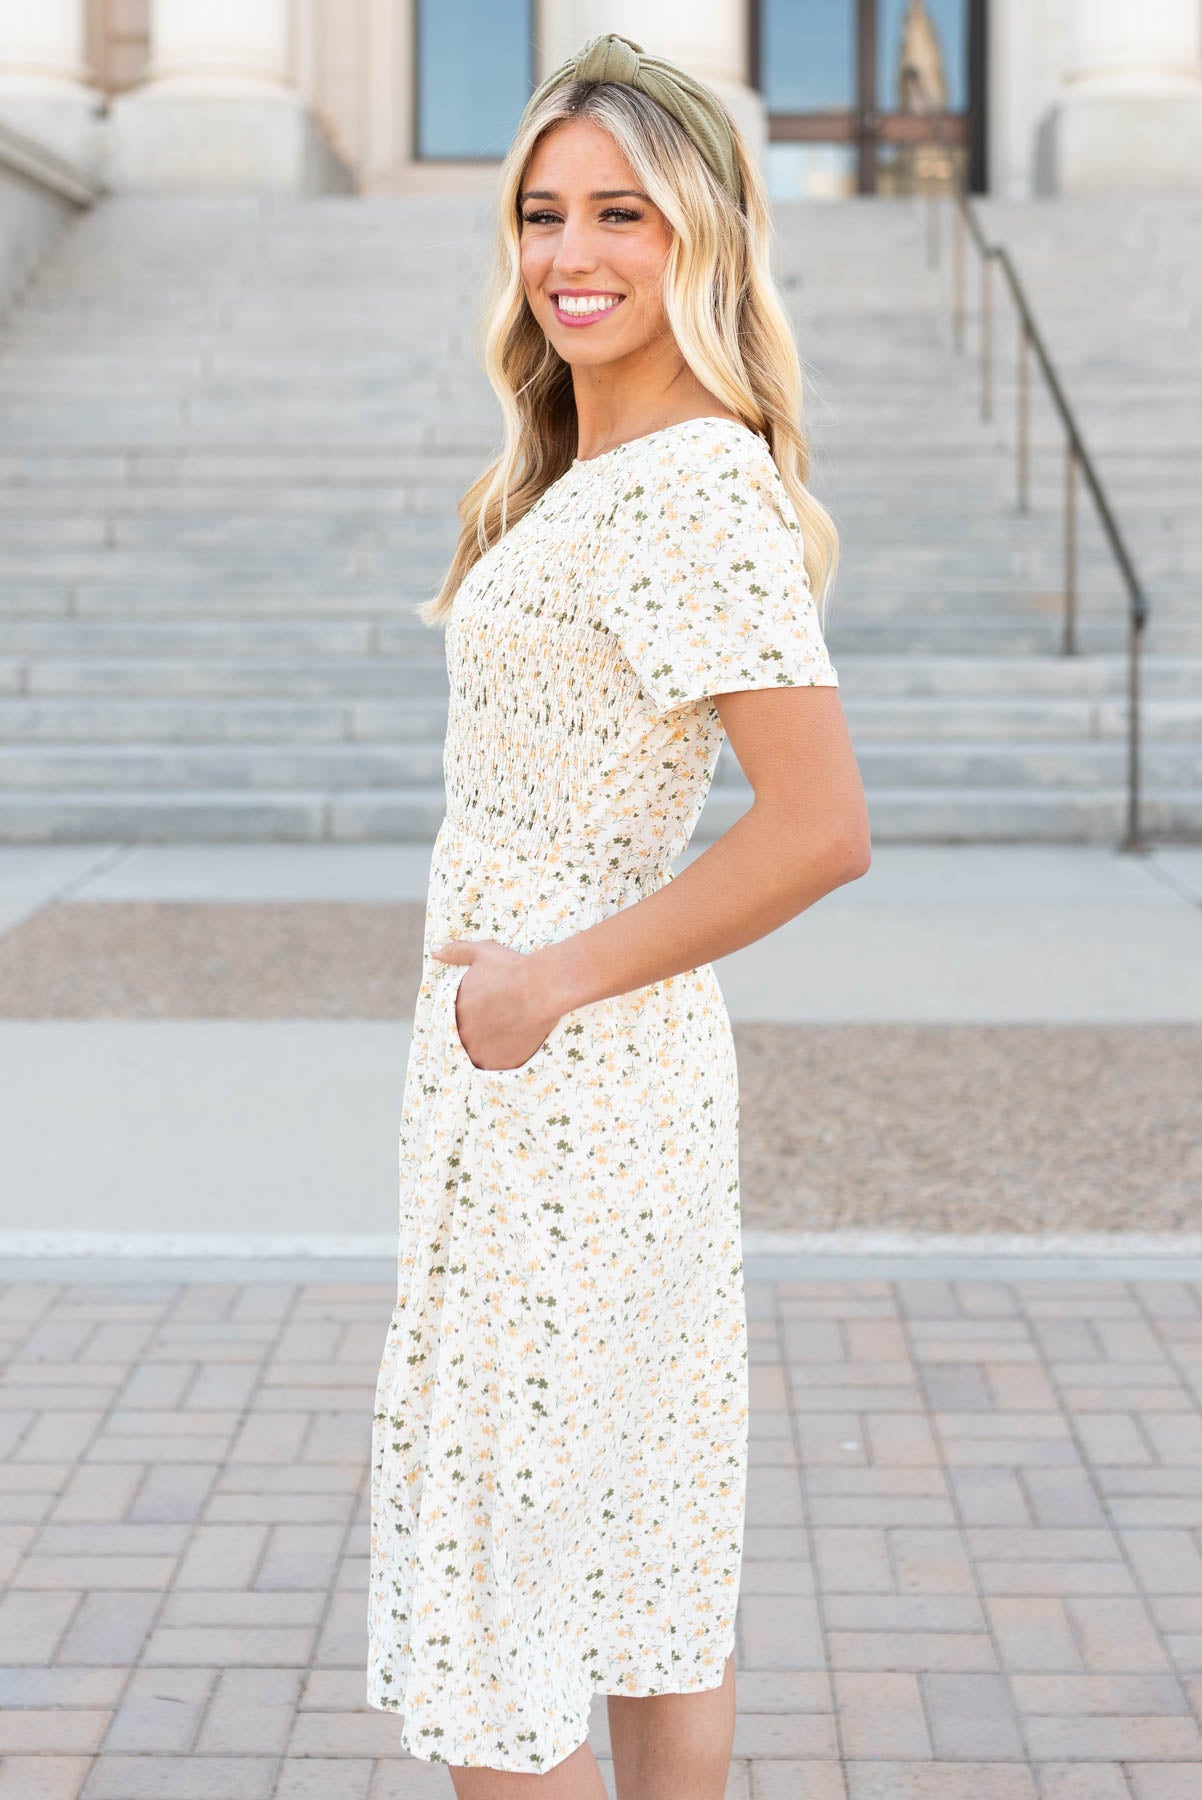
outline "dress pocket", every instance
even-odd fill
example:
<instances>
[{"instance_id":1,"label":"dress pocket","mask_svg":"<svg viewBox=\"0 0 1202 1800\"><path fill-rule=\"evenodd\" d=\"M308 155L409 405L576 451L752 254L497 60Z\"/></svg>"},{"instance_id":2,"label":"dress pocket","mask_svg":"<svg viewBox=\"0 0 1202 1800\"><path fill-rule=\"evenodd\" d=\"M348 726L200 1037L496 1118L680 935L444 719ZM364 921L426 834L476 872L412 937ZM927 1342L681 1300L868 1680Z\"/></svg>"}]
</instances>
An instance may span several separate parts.
<instances>
[{"instance_id":1,"label":"dress pocket","mask_svg":"<svg viewBox=\"0 0 1202 1800\"><path fill-rule=\"evenodd\" d=\"M556 1040L569 1017L565 1014L557 1021L539 1046L523 1063L509 1068L490 1069L477 1066L470 1057L460 1035L457 1016L457 1000L459 985L471 964L444 965L448 976L443 985L444 1006L446 1011L446 1037L451 1057L476 1080L492 1084L519 1082L546 1070Z\"/></svg>"}]
</instances>

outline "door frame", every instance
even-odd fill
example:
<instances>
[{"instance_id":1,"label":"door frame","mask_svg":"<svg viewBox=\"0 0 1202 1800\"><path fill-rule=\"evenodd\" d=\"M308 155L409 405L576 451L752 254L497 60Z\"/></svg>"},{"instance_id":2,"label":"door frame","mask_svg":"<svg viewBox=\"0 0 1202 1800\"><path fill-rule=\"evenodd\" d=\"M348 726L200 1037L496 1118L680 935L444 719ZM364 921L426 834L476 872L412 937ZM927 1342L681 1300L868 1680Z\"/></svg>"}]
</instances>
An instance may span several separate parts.
<instances>
[{"instance_id":1,"label":"door frame","mask_svg":"<svg viewBox=\"0 0 1202 1800\"><path fill-rule=\"evenodd\" d=\"M767 131L769 142L850 143L856 150L856 190L861 195L876 193L879 145L932 142L932 131L921 115L879 110L876 93L878 0L846 0L856 8L856 103L853 108L767 114ZM943 135L949 144L967 146L969 191L987 192L988 10L988 0L968 0L968 110L943 115ZM752 0L748 10L748 62L753 87L762 93L763 37L761 15L764 0Z\"/></svg>"}]
</instances>

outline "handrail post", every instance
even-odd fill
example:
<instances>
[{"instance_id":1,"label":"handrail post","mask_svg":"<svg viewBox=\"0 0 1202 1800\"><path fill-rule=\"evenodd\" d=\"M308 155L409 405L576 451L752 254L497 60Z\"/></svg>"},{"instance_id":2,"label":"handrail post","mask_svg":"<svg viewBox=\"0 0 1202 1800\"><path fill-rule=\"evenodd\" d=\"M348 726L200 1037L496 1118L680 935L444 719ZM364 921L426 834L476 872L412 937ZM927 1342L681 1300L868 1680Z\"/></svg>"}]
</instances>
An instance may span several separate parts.
<instances>
[{"instance_id":1,"label":"handrail post","mask_svg":"<svg viewBox=\"0 0 1202 1800\"><path fill-rule=\"evenodd\" d=\"M965 330L965 273L967 229L961 209L953 195L953 342L957 351L963 351Z\"/></svg>"},{"instance_id":2,"label":"handrail post","mask_svg":"<svg viewBox=\"0 0 1202 1800\"><path fill-rule=\"evenodd\" d=\"M1127 811L1126 834L1121 849L1138 853L1145 848L1142 838L1140 811L1140 636L1140 621L1133 610L1130 617L1128 663Z\"/></svg>"},{"instance_id":3,"label":"handrail post","mask_svg":"<svg viewBox=\"0 0 1202 1800\"><path fill-rule=\"evenodd\" d=\"M981 380L981 419L987 421L992 418L992 284L991 280L992 258L988 253L981 253L981 313L980 336Z\"/></svg>"},{"instance_id":4,"label":"handrail post","mask_svg":"<svg viewBox=\"0 0 1202 1800\"><path fill-rule=\"evenodd\" d=\"M1066 447L1064 534L1064 596L1065 606L1062 654L1075 654L1077 648L1076 633L1077 579L1076 535L1076 488L1077 456L1075 444L1070 439Z\"/></svg>"},{"instance_id":5,"label":"handrail post","mask_svg":"<svg viewBox=\"0 0 1202 1800\"><path fill-rule=\"evenodd\" d=\"M1017 508L1024 513L1029 510L1029 372L1030 332L1025 316L1022 321L1019 345L1017 394L1018 398L1017 445L1018 468L1017 489Z\"/></svg>"}]
</instances>

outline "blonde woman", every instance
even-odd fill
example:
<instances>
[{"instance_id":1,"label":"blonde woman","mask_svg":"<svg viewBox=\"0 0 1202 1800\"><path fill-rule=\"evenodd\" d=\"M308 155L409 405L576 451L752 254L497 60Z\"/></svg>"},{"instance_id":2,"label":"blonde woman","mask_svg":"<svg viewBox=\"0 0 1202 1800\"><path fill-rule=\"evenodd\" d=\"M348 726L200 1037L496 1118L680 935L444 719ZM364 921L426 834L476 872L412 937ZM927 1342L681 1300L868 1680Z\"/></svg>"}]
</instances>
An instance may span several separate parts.
<instances>
[{"instance_id":1,"label":"blonde woman","mask_svg":"<svg viewBox=\"0 0 1202 1800\"><path fill-rule=\"evenodd\" d=\"M606 1693L618 1800L722 1800L733 1748L735 1627L747 1482L747 1332L740 1246L737 1073L731 1026L711 961L762 937L869 867L866 807L819 618L837 547L830 520L807 491L798 356L768 271L769 217L762 181L719 99L681 70L614 34L592 40L534 93L500 173L497 273L483 356L504 414L505 447L460 503L461 537L444 586L422 616L445 627L450 699L445 758L447 805L431 859L425 952L402 1110L399 1281L373 1412L369 1702L403 1715L399 1744L418 1758L446 1763L458 1800L602 1800L606 1790L586 1736L593 1694ZM725 732L755 794L748 811L677 875L669 867L690 840Z\"/></svg>"}]
</instances>

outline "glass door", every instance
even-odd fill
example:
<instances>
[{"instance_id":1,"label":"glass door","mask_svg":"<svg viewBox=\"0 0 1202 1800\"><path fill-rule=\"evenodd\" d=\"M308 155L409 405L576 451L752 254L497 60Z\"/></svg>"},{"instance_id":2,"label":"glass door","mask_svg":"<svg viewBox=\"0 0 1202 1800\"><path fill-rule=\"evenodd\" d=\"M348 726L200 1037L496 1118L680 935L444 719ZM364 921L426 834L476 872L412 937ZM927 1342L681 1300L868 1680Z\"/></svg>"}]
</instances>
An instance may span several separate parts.
<instances>
[{"instance_id":1,"label":"glass door","mask_svg":"<svg viewBox=\"0 0 1202 1800\"><path fill-rule=\"evenodd\" d=\"M954 166L960 168L973 190L982 191L986 182L984 125L986 0L759 0L753 8L752 66L768 112L768 179L774 198L809 198L921 191L947 184ZM931 114L940 116L939 137Z\"/></svg>"}]
</instances>

